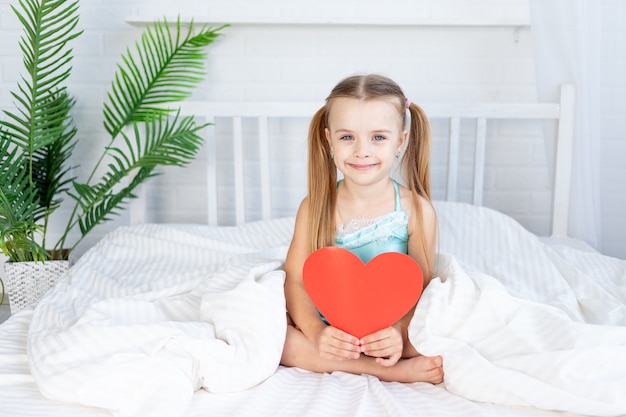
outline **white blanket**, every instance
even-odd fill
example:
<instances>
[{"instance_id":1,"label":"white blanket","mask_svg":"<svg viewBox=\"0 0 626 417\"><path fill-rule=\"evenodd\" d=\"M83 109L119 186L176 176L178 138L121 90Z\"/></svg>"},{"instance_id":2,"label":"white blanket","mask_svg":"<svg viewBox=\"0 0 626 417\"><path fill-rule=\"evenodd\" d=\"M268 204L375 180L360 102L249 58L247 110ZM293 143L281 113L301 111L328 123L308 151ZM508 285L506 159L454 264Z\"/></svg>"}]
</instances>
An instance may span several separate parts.
<instances>
[{"instance_id":1,"label":"white blanket","mask_svg":"<svg viewBox=\"0 0 626 417\"><path fill-rule=\"evenodd\" d=\"M35 310L27 341L31 367L41 392L49 398L110 409L118 416L177 416L183 413L194 390L202 388L212 392L238 391L275 378L285 331L285 312L280 265L291 235L292 219L232 228L145 226L119 229L86 254ZM602 416L626 415L626 353L626 263L599 254L548 247L509 218L485 209L438 204L442 251L438 264L438 275L423 294L410 327L410 338L421 353L444 356L445 380L443 387L455 395L476 401Z\"/></svg>"},{"instance_id":2,"label":"white blanket","mask_svg":"<svg viewBox=\"0 0 626 417\"><path fill-rule=\"evenodd\" d=\"M620 416L626 414L626 326L601 326L572 321L563 311L551 306L511 296L496 278L478 272L468 273L451 257L442 260L442 277L431 282L421 299L410 328L410 337L419 352L428 355L440 354L444 357L445 389L470 400L516 406L531 406L548 410L565 410L580 414L604 416Z\"/></svg>"},{"instance_id":3,"label":"white blanket","mask_svg":"<svg viewBox=\"0 0 626 417\"><path fill-rule=\"evenodd\" d=\"M122 228L110 234L95 248L87 252L37 307L29 330L28 350L32 371L42 393L49 398L109 409L118 416L182 416L195 390L202 388L215 392L239 391L256 385L274 373L279 363L286 327L283 288L284 272L277 270L286 251L269 237L234 229L210 229L203 237L164 226L148 225L135 228Z\"/></svg>"},{"instance_id":4,"label":"white blanket","mask_svg":"<svg viewBox=\"0 0 626 417\"><path fill-rule=\"evenodd\" d=\"M440 354L444 356L445 386L447 390L468 399L507 405L523 405L552 410L564 410L587 415L626 416L626 261L563 246L548 247L509 217L490 209L441 203L437 206L441 233L440 249L455 256L442 255L438 261L438 278L433 280L422 296L410 327L410 337L417 349L424 354Z\"/></svg>"}]
</instances>

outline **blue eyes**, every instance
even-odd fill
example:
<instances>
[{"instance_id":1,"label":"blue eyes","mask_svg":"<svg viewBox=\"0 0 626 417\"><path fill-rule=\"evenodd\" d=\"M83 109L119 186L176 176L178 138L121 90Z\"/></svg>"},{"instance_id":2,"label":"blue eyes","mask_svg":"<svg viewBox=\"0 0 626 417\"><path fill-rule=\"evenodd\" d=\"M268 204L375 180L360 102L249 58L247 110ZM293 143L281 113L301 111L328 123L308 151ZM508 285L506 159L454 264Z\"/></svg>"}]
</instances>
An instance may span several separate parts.
<instances>
[{"instance_id":1,"label":"blue eyes","mask_svg":"<svg viewBox=\"0 0 626 417\"><path fill-rule=\"evenodd\" d=\"M375 135L372 137L372 141L376 142L385 140L386 138L385 136L381 135ZM354 137L351 135L344 135L340 137L340 140L345 141L350 141L354 140Z\"/></svg>"}]
</instances>

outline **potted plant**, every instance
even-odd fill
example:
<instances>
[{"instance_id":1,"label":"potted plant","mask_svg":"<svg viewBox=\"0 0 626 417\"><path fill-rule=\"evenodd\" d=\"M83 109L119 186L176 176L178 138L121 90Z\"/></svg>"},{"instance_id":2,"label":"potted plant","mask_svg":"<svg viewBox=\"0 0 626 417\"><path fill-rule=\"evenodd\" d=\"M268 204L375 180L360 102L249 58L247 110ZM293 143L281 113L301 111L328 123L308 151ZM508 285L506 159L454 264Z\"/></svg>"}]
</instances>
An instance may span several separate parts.
<instances>
[{"instance_id":1,"label":"potted plant","mask_svg":"<svg viewBox=\"0 0 626 417\"><path fill-rule=\"evenodd\" d=\"M111 138L85 182L73 177L70 157L79 137L71 112L75 103L67 86L73 59L70 43L83 33L78 29L79 7L77 0L19 0L19 7L11 6L25 30L20 42L25 71L12 94L16 108L2 111L4 118L0 122L0 210L0 249L10 260L4 264L12 313L37 301L63 271L69 267L68 256L80 241L98 225L119 214L140 185L157 174L159 166L184 166L194 159L203 142L200 132L207 124L197 125L193 117L182 117L176 104L188 97L203 78L206 47L216 39L224 26L214 29L205 26L196 30L191 23L185 30L179 20L172 28L165 19L146 28L134 51L128 50L123 55L103 107L104 129ZM52 215L66 198L73 205L60 238L55 242L49 243L48 229ZM52 276L43 279L43 285L34 283L35 268L53 268ZM70 243L68 238L73 231L78 231L78 239ZM27 270L18 276L10 274L13 269Z\"/></svg>"}]
</instances>

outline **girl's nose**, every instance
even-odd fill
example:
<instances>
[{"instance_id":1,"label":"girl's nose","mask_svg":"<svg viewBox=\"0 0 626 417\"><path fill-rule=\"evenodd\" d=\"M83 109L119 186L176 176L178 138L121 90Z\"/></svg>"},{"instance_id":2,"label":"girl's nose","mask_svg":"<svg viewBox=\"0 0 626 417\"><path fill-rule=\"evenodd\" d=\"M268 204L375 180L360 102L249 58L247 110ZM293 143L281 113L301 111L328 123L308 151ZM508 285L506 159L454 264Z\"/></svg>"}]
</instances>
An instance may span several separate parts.
<instances>
[{"instance_id":1,"label":"girl's nose","mask_svg":"<svg viewBox=\"0 0 626 417\"><path fill-rule=\"evenodd\" d=\"M363 158L369 156L370 156L370 144L368 140L362 140L360 139L356 141L354 150L354 154L356 157Z\"/></svg>"}]
</instances>

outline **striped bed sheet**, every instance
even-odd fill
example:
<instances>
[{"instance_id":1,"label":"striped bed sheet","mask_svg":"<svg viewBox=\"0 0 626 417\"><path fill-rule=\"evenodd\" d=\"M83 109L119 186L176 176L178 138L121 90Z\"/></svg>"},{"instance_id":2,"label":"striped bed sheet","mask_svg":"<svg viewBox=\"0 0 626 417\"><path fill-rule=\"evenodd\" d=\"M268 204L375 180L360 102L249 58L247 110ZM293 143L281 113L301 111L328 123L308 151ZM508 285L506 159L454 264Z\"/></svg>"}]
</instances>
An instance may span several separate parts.
<instances>
[{"instance_id":1,"label":"striped bed sheet","mask_svg":"<svg viewBox=\"0 0 626 417\"><path fill-rule=\"evenodd\" d=\"M561 245L549 246L507 216L487 208L461 203L435 202L441 231L436 276L422 296L409 329L411 339L421 353L443 355L446 378L442 385L386 383L370 376L341 373L320 374L278 366L285 324L281 264L292 234L293 218L261 221L234 227L153 224L124 227L112 232L82 257L36 307L19 312L0 326L0 416L295 416L553 416L626 416L623 391L626 381L626 261Z\"/></svg>"}]
</instances>

